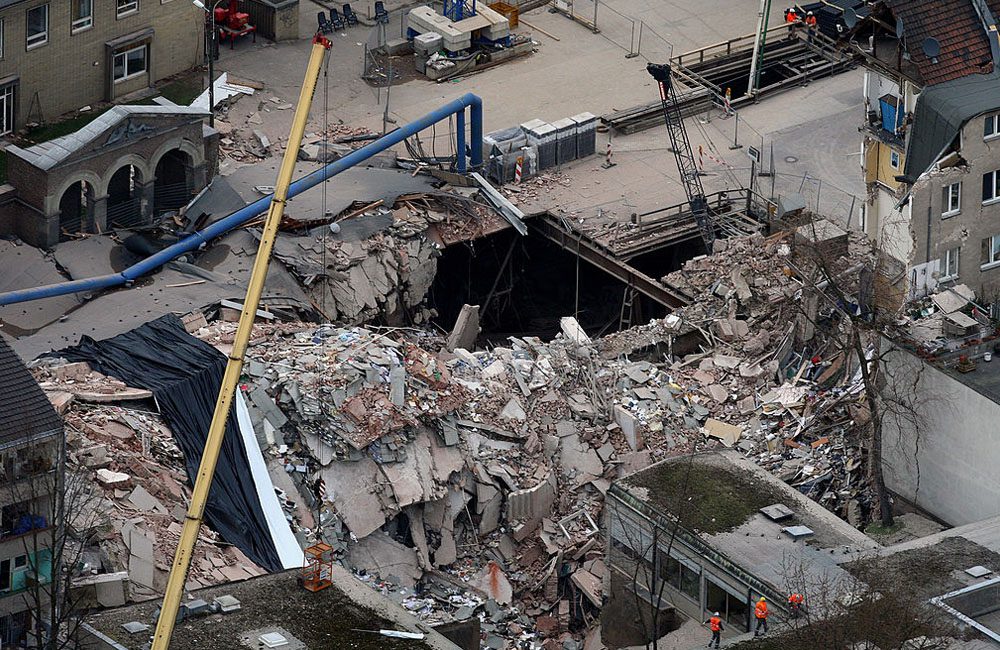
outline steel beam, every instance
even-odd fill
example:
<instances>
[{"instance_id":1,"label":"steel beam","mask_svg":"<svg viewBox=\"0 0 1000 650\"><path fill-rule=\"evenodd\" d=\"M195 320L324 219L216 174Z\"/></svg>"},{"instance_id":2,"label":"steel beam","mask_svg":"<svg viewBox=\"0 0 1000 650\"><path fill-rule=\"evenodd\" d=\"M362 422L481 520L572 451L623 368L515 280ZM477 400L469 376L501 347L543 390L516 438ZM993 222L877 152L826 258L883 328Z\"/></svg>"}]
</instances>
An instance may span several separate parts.
<instances>
[{"instance_id":1,"label":"steel beam","mask_svg":"<svg viewBox=\"0 0 1000 650\"><path fill-rule=\"evenodd\" d=\"M662 283L644 274L626 263L615 258L611 252L579 233L572 230L559 219L548 213L543 213L529 220L529 225L542 235L565 250L576 255L660 304L671 309L681 307L691 303L692 298L680 290Z\"/></svg>"}]
</instances>

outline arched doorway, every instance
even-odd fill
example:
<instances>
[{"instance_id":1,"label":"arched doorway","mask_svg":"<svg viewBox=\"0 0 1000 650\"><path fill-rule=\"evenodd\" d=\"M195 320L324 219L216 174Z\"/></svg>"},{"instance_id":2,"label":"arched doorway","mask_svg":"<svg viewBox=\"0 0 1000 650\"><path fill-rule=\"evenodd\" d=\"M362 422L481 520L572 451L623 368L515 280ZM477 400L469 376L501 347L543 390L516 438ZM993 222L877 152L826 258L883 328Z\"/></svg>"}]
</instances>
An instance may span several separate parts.
<instances>
[{"instance_id":1,"label":"arched doorway","mask_svg":"<svg viewBox=\"0 0 1000 650\"><path fill-rule=\"evenodd\" d=\"M180 149L172 149L163 155L158 162L155 169L154 196L154 216L159 216L168 212L174 211L185 205L191 199L192 185L191 173L193 162L192 157Z\"/></svg>"},{"instance_id":2,"label":"arched doorway","mask_svg":"<svg viewBox=\"0 0 1000 650\"><path fill-rule=\"evenodd\" d=\"M81 180L72 184L65 190L60 198L59 207L59 217L60 241L68 239L69 235L89 231L93 218L93 201L95 193L94 187L90 183Z\"/></svg>"},{"instance_id":3,"label":"arched doorway","mask_svg":"<svg viewBox=\"0 0 1000 650\"><path fill-rule=\"evenodd\" d=\"M109 227L133 227L143 224L143 218L141 204L141 187L143 180L141 171L134 165L126 164L118 169L111 178L108 185L107 214L107 222Z\"/></svg>"}]
</instances>

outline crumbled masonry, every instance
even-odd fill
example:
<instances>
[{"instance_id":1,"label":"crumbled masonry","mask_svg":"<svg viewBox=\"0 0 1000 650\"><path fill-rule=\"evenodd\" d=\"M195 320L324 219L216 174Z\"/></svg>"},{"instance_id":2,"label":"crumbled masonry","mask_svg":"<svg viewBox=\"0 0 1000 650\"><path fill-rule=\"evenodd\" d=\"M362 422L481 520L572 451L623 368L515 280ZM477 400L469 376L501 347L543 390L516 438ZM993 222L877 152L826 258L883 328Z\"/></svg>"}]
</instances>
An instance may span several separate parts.
<instances>
[{"instance_id":1,"label":"crumbled masonry","mask_svg":"<svg viewBox=\"0 0 1000 650\"><path fill-rule=\"evenodd\" d=\"M867 416L854 366L818 332L806 343L796 342L802 283L796 274L790 235L719 240L714 254L689 261L667 279L698 299L665 318L591 341L571 317L562 319L563 333L548 343L532 337L510 337L508 345L480 351L448 347L444 336L420 329L335 326L273 321L256 325L241 383L259 440L292 526L303 547L324 539L359 577L431 623L463 620L481 611L485 634L528 649L534 641L578 639L600 607L604 547L597 534L604 493L615 479L664 458L716 446L733 447L848 520L859 521L868 498L856 427ZM113 526L125 541L110 555L119 559L113 569L129 571L134 596L156 591L164 572L187 490L177 452L159 418L103 401L143 399L78 364L51 367L41 363L34 371L80 433L70 443L81 472L89 472L124 516ZM201 543L189 583L194 586L236 578L235 571L259 572L232 554ZM193 334L222 349L232 342L236 323L185 318ZM136 534L153 541L154 551L136 559L127 545Z\"/></svg>"}]
</instances>

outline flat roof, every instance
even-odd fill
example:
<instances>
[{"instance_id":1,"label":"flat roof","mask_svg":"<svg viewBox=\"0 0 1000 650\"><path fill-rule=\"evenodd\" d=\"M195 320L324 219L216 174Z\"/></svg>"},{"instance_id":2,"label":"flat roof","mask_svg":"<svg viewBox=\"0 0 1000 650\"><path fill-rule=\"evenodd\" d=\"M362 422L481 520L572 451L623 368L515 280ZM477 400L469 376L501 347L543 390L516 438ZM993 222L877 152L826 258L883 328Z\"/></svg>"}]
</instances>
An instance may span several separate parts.
<instances>
[{"instance_id":1,"label":"flat roof","mask_svg":"<svg viewBox=\"0 0 1000 650\"><path fill-rule=\"evenodd\" d=\"M670 458L624 478L614 485L659 514L680 522L682 527L731 563L779 591L783 591L791 565L798 564L806 572L817 579L835 577L853 581L850 575L839 567L840 563L869 554L880 546L875 541L783 482L731 450ZM781 521L775 521L759 512L760 508L782 503L793 515ZM806 526L812 533L796 538L782 530L794 526Z\"/></svg>"},{"instance_id":2,"label":"flat roof","mask_svg":"<svg viewBox=\"0 0 1000 650\"><path fill-rule=\"evenodd\" d=\"M193 617L177 624L171 642L171 650L205 650L209 648L243 648L240 639L248 633L270 628L285 630L308 648L395 649L425 649L457 650L457 646L425 626L395 603L387 600L356 579L342 567L335 565L333 575L334 585L319 592L308 591L298 584L299 571L295 570L266 575L244 581L215 586L191 592L191 596L211 604L216 597L230 595L240 600L240 611ZM160 604L160 599L106 611L88 619L87 624L125 648L135 650L146 647L155 627L154 615ZM422 641L392 638L356 631L380 629L423 633L428 636ZM150 630L132 634L122 627L131 621L150 625Z\"/></svg>"}]
</instances>

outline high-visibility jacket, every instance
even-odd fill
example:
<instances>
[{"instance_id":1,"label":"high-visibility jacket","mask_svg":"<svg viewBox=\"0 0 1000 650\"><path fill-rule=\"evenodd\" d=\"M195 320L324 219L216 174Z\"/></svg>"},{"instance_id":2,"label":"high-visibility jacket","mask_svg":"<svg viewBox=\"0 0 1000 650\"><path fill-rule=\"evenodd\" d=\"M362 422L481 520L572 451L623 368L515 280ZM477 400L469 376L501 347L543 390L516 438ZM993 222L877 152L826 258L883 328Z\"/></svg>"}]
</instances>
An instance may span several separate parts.
<instances>
[{"instance_id":1,"label":"high-visibility jacket","mask_svg":"<svg viewBox=\"0 0 1000 650\"><path fill-rule=\"evenodd\" d=\"M798 593L794 593L790 595L788 600L790 604L795 605L801 605L804 601L804 596Z\"/></svg>"},{"instance_id":2,"label":"high-visibility jacket","mask_svg":"<svg viewBox=\"0 0 1000 650\"><path fill-rule=\"evenodd\" d=\"M791 23L793 23L797 21L797 15L795 11L794 10L790 10L786 15L786 22Z\"/></svg>"},{"instance_id":3,"label":"high-visibility jacket","mask_svg":"<svg viewBox=\"0 0 1000 650\"><path fill-rule=\"evenodd\" d=\"M815 16L814 15L812 16L808 16L805 18L805 22L808 26L813 27L817 26L817 20Z\"/></svg>"},{"instance_id":4,"label":"high-visibility jacket","mask_svg":"<svg viewBox=\"0 0 1000 650\"><path fill-rule=\"evenodd\" d=\"M722 627L722 621L720 617L712 616L709 620L710 627L711 631L716 632L721 631Z\"/></svg>"},{"instance_id":5,"label":"high-visibility jacket","mask_svg":"<svg viewBox=\"0 0 1000 650\"><path fill-rule=\"evenodd\" d=\"M758 601L755 607L755 614L756 618L761 619L766 619L768 615L767 603L763 601Z\"/></svg>"}]
</instances>

